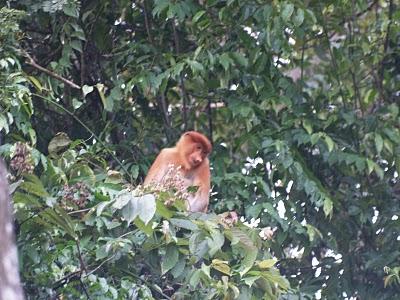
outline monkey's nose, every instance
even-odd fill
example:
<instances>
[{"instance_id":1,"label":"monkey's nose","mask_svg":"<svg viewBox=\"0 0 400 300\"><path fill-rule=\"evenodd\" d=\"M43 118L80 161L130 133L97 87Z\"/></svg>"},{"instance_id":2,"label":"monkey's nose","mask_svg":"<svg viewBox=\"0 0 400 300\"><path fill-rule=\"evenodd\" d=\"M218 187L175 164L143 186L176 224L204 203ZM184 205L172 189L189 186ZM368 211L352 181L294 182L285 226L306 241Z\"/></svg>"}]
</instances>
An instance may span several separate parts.
<instances>
[{"instance_id":1,"label":"monkey's nose","mask_svg":"<svg viewBox=\"0 0 400 300\"><path fill-rule=\"evenodd\" d=\"M202 160L201 158L194 158L194 163L199 164L203 161Z\"/></svg>"}]
</instances>

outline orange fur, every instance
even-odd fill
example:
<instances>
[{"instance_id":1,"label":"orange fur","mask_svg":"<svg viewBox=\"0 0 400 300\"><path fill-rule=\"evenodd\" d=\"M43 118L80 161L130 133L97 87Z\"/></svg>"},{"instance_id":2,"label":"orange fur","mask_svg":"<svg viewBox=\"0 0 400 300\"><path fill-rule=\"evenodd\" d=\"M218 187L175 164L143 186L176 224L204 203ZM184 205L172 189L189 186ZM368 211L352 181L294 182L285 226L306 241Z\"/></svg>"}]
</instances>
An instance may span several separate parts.
<instances>
[{"instance_id":1,"label":"orange fur","mask_svg":"<svg viewBox=\"0 0 400 300\"><path fill-rule=\"evenodd\" d=\"M148 185L152 183L163 184L163 179L168 170L171 165L177 167L184 180L185 189L191 186L199 187L194 195L187 199L189 206L189 211L194 212L207 212L209 202L210 180L210 172L208 156L212 149L211 143L203 134L193 131L188 131L181 136L175 147L162 149L149 170L143 185Z\"/></svg>"}]
</instances>

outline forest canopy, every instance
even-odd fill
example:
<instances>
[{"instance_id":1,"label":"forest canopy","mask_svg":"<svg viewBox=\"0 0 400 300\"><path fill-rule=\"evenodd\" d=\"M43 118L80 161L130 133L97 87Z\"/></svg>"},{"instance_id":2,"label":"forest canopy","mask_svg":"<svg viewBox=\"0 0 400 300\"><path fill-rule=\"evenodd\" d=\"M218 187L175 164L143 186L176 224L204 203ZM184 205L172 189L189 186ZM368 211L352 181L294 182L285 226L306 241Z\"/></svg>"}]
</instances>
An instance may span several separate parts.
<instances>
[{"instance_id":1,"label":"forest canopy","mask_svg":"<svg viewBox=\"0 0 400 300\"><path fill-rule=\"evenodd\" d=\"M400 47L400 4L393 0L266 1L262 0L16 0L0 0L0 154L8 168L22 285L27 299L223 299L395 299L400 293ZM189 214L173 189L149 194L141 185L150 166L160 149L174 145L181 133L194 129L208 136L214 147L209 157L211 168L211 195L208 213ZM240 217L238 221L231 217L233 211Z\"/></svg>"}]
</instances>

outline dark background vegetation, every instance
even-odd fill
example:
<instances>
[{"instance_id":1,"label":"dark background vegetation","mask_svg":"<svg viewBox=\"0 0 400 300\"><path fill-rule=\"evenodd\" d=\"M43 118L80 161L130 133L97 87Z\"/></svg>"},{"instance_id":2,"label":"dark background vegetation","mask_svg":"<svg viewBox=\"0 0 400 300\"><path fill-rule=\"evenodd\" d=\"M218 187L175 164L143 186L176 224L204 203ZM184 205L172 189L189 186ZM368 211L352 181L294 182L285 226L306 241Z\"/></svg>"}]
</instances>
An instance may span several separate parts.
<instances>
[{"instance_id":1,"label":"dark background vegetation","mask_svg":"<svg viewBox=\"0 0 400 300\"><path fill-rule=\"evenodd\" d=\"M394 299L399 296L400 212L400 117L399 113L400 73L400 17L399 2L392 0L267 1L259 0L158 0L150 1L81 0L0 0L0 115L1 153L9 167L22 278L26 295L31 299L45 299L58 297L92 299L160 299L172 297L176 299L262 299ZM157 204L157 210L140 214L128 207L136 198L127 192L127 183L134 187L141 183L152 160L161 148L174 143L181 133L188 129L200 130L212 140L214 148L210 158L212 169L212 193L210 211L217 213L233 210L259 229L249 229L241 223L225 230L212 216L196 219ZM269 226L276 229L272 241L258 238L259 230ZM290 284L276 272L272 259L277 259L276 267Z\"/></svg>"}]
</instances>

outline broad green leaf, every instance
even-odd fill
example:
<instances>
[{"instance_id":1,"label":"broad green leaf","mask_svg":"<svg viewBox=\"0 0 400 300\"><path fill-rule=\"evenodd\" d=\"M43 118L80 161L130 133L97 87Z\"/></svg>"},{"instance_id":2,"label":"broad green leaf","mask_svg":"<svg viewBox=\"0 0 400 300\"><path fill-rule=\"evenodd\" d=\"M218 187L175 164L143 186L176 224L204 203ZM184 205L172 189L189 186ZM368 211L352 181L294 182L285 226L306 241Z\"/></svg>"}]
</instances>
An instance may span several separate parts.
<instances>
[{"instance_id":1,"label":"broad green leaf","mask_svg":"<svg viewBox=\"0 0 400 300\"><path fill-rule=\"evenodd\" d=\"M309 224L306 224L305 226L307 230L307 232L310 242L312 242L318 237L322 239L322 235L320 231L315 227Z\"/></svg>"},{"instance_id":2,"label":"broad green leaf","mask_svg":"<svg viewBox=\"0 0 400 300\"><path fill-rule=\"evenodd\" d=\"M227 53L222 54L219 58L219 62L224 68L226 72L229 68L229 66L233 64L233 61L232 60Z\"/></svg>"},{"instance_id":3,"label":"broad green leaf","mask_svg":"<svg viewBox=\"0 0 400 300\"><path fill-rule=\"evenodd\" d=\"M79 40L73 40L70 42L70 46L74 49L81 53L82 53L82 42Z\"/></svg>"},{"instance_id":4,"label":"broad green leaf","mask_svg":"<svg viewBox=\"0 0 400 300\"><path fill-rule=\"evenodd\" d=\"M323 138L327 146L329 152L333 152L332 151L334 148L335 144L333 140L326 134L325 135L324 133Z\"/></svg>"},{"instance_id":5,"label":"broad green leaf","mask_svg":"<svg viewBox=\"0 0 400 300\"><path fill-rule=\"evenodd\" d=\"M288 21L292 14L293 14L294 10L294 5L291 3L284 3L283 6L281 13L281 16L284 21Z\"/></svg>"},{"instance_id":6,"label":"broad green leaf","mask_svg":"<svg viewBox=\"0 0 400 300\"><path fill-rule=\"evenodd\" d=\"M169 243L166 248L166 252L162 259L161 266L162 275L168 272L170 270L177 264L179 257L178 247L176 245Z\"/></svg>"},{"instance_id":7,"label":"broad green leaf","mask_svg":"<svg viewBox=\"0 0 400 300\"><path fill-rule=\"evenodd\" d=\"M219 251L224 244L225 239L223 234L217 230L212 230L210 233L210 237L206 237L208 238L206 239L208 243L209 251L210 256L214 256L217 251Z\"/></svg>"},{"instance_id":8,"label":"broad green leaf","mask_svg":"<svg viewBox=\"0 0 400 300\"><path fill-rule=\"evenodd\" d=\"M93 170L87 165L82 163L77 163L72 166L69 176L70 178L69 182L71 183L80 182L84 182L88 184L89 186L93 186L94 185L96 181L96 177Z\"/></svg>"},{"instance_id":9,"label":"broad green leaf","mask_svg":"<svg viewBox=\"0 0 400 300\"><path fill-rule=\"evenodd\" d=\"M228 261L224 261L217 259L213 259L211 265L211 267L222 273L230 276L231 272L231 269L228 264Z\"/></svg>"},{"instance_id":10,"label":"broad green leaf","mask_svg":"<svg viewBox=\"0 0 400 300\"><path fill-rule=\"evenodd\" d=\"M195 14L192 20L194 22L192 23L197 23L206 12L205 10L201 10Z\"/></svg>"},{"instance_id":11,"label":"broad green leaf","mask_svg":"<svg viewBox=\"0 0 400 300\"><path fill-rule=\"evenodd\" d=\"M311 122L307 119L306 119L304 120L303 120L302 124L304 129L306 130L309 135L311 135L313 132L312 126Z\"/></svg>"},{"instance_id":12,"label":"broad green leaf","mask_svg":"<svg viewBox=\"0 0 400 300\"><path fill-rule=\"evenodd\" d=\"M76 234L73 228L73 223L69 216L64 213L60 213L63 211L61 208L55 209L49 208L44 211L40 213L40 217L48 222L61 228L73 238L76 238Z\"/></svg>"},{"instance_id":13,"label":"broad green leaf","mask_svg":"<svg viewBox=\"0 0 400 300\"><path fill-rule=\"evenodd\" d=\"M190 220L173 218L169 220L171 224L177 227L178 227L192 231L195 231L199 229L197 225Z\"/></svg>"},{"instance_id":14,"label":"broad green leaf","mask_svg":"<svg viewBox=\"0 0 400 300\"><path fill-rule=\"evenodd\" d=\"M323 206L323 209L326 217L330 216L331 217L332 217L333 207L333 203L331 199L327 198L325 198Z\"/></svg>"},{"instance_id":15,"label":"broad green leaf","mask_svg":"<svg viewBox=\"0 0 400 300\"><path fill-rule=\"evenodd\" d=\"M49 154L53 156L57 156L61 151L66 150L66 148L70 145L72 141L71 140L67 134L63 132L59 132L61 133L57 133L55 137L49 142L48 146L48 150Z\"/></svg>"},{"instance_id":16,"label":"broad green leaf","mask_svg":"<svg viewBox=\"0 0 400 300\"><path fill-rule=\"evenodd\" d=\"M147 194L137 198L137 213L139 218L147 225L149 222L153 217L156 211L156 207L155 196L152 194Z\"/></svg>"},{"instance_id":17,"label":"broad green leaf","mask_svg":"<svg viewBox=\"0 0 400 300\"><path fill-rule=\"evenodd\" d=\"M375 146L378 154L380 154L383 148L383 142L384 144L382 137L379 133L375 133Z\"/></svg>"},{"instance_id":18,"label":"broad green leaf","mask_svg":"<svg viewBox=\"0 0 400 300\"><path fill-rule=\"evenodd\" d=\"M43 89L43 88L40 82L36 77L32 76L28 76L29 79L37 89L40 93Z\"/></svg>"},{"instance_id":19,"label":"broad green leaf","mask_svg":"<svg viewBox=\"0 0 400 300\"><path fill-rule=\"evenodd\" d=\"M104 92L105 90L105 88L104 84L98 83L94 86L97 88L101 101L102 99L103 106L106 111L112 111L113 103L112 101L112 97L106 97Z\"/></svg>"},{"instance_id":20,"label":"broad green leaf","mask_svg":"<svg viewBox=\"0 0 400 300\"><path fill-rule=\"evenodd\" d=\"M88 94L92 92L94 89L94 87L92 86L84 85L82 88L83 93L84 97Z\"/></svg>"},{"instance_id":21,"label":"broad green leaf","mask_svg":"<svg viewBox=\"0 0 400 300\"><path fill-rule=\"evenodd\" d=\"M293 22L295 26L299 27L303 23L304 19L304 10L300 8L298 8L296 13L293 17Z\"/></svg>"},{"instance_id":22,"label":"broad green leaf","mask_svg":"<svg viewBox=\"0 0 400 300\"><path fill-rule=\"evenodd\" d=\"M129 197L129 199L126 204L122 209L122 214L123 218L127 221L128 225L134 220L135 220L139 213L138 204L138 197L135 197L131 195L127 195L122 197L125 198L125 199Z\"/></svg>"},{"instance_id":23,"label":"broad green leaf","mask_svg":"<svg viewBox=\"0 0 400 300\"><path fill-rule=\"evenodd\" d=\"M75 3L71 2L68 2L63 5L63 11L66 15L77 19L79 16L79 12Z\"/></svg>"},{"instance_id":24,"label":"broad green leaf","mask_svg":"<svg viewBox=\"0 0 400 300\"><path fill-rule=\"evenodd\" d=\"M247 286L252 287L255 282L261 278L261 274L260 276L251 276L245 277L242 279L246 285L249 285Z\"/></svg>"},{"instance_id":25,"label":"broad green leaf","mask_svg":"<svg viewBox=\"0 0 400 300\"><path fill-rule=\"evenodd\" d=\"M277 261L274 259L269 259L261 261L258 264L259 268L264 269L268 269L272 267L276 264Z\"/></svg>"},{"instance_id":26,"label":"broad green leaf","mask_svg":"<svg viewBox=\"0 0 400 300\"><path fill-rule=\"evenodd\" d=\"M32 195L19 192L15 192L12 196L13 202L17 204L23 204L30 207L41 207L42 205L36 197Z\"/></svg>"},{"instance_id":27,"label":"broad green leaf","mask_svg":"<svg viewBox=\"0 0 400 300\"><path fill-rule=\"evenodd\" d=\"M140 218L135 218L134 223L137 228L143 232L148 236L150 236L152 235L154 230L153 229L152 224L150 223L146 225Z\"/></svg>"},{"instance_id":28,"label":"broad green leaf","mask_svg":"<svg viewBox=\"0 0 400 300\"><path fill-rule=\"evenodd\" d=\"M113 207L117 209L122 209L133 197L133 195L131 191L127 190L121 190L116 196L113 205Z\"/></svg>"},{"instance_id":29,"label":"broad green leaf","mask_svg":"<svg viewBox=\"0 0 400 300\"><path fill-rule=\"evenodd\" d=\"M40 197L48 197L49 195L42 183L35 175L29 174L24 175L25 180L19 185L19 188L30 194Z\"/></svg>"}]
</instances>

